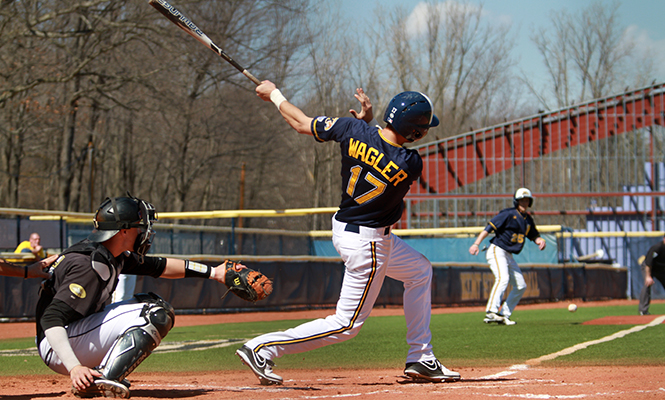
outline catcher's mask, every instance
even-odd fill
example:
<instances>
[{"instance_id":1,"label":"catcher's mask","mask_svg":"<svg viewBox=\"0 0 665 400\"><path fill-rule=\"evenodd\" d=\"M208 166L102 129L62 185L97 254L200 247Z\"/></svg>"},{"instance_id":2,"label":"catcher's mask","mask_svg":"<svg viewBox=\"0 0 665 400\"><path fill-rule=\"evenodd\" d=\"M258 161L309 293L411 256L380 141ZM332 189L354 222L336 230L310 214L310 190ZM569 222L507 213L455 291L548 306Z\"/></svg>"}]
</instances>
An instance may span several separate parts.
<instances>
[{"instance_id":1,"label":"catcher's mask","mask_svg":"<svg viewBox=\"0 0 665 400\"><path fill-rule=\"evenodd\" d=\"M532 207L533 203L533 197L530 190L526 188L520 188L515 192L513 202L515 209L519 205L518 201L523 198L528 198L529 200L529 207Z\"/></svg>"},{"instance_id":2,"label":"catcher's mask","mask_svg":"<svg viewBox=\"0 0 665 400\"><path fill-rule=\"evenodd\" d=\"M143 200L133 197L128 192L128 197L106 198L96 212L93 222L95 228L92 233L88 236L88 239L95 242L103 242L110 239L122 229L140 228L140 232L135 242L133 251L137 253L142 261L144 255L149 251L155 232L152 226L153 222L157 220L157 216L153 205Z\"/></svg>"},{"instance_id":3,"label":"catcher's mask","mask_svg":"<svg viewBox=\"0 0 665 400\"><path fill-rule=\"evenodd\" d=\"M399 94L394 97L386 108L384 115L384 121L391 125L395 131L409 142L413 142L422 138L427 134L430 127L435 127L439 125L439 120L433 112L433 108L431 100L423 93L412 91L408 91Z\"/></svg>"}]
</instances>

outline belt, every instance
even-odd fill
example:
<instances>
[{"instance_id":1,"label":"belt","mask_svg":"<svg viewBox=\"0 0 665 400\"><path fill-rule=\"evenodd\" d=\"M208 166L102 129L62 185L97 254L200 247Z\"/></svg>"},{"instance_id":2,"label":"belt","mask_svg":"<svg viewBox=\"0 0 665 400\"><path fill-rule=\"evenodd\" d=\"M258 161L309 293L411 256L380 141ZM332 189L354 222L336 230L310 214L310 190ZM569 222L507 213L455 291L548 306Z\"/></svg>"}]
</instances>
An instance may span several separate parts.
<instances>
[{"instance_id":1,"label":"belt","mask_svg":"<svg viewBox=\"0 0 665 400\"><path fill-rule=\"evenodd\" d=\"M346 223L345 231L350 232L356 233L360 233L360 226L356 224L348 223ZM390 232L390 227L385 227L383 234L387 236ZM369 228L371 229L375 229L375 228ZM380 229L381 228L377 228L376 229Z\"/></svg>"}]
</instances>

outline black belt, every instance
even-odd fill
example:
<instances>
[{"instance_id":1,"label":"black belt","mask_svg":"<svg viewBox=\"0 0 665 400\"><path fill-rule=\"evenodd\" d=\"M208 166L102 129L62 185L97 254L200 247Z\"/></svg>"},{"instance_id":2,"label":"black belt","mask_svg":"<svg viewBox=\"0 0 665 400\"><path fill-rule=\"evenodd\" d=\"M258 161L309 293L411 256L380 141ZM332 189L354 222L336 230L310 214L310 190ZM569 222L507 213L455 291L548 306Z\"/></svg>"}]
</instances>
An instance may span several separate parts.
<instances>
[{"instance_id":1,"label":"black belt","mask_svg":"<svg viewBox=\"0 0 665 400\"><path fill-rule=\"evenodd\" d=\"M350 232L356 233L360 233L360 226L356 224L348 223L346 223L345 231ZM390 232L390 227L385 227L384 230L384 235L388 235Z\"/></svg>"}]
</instances>

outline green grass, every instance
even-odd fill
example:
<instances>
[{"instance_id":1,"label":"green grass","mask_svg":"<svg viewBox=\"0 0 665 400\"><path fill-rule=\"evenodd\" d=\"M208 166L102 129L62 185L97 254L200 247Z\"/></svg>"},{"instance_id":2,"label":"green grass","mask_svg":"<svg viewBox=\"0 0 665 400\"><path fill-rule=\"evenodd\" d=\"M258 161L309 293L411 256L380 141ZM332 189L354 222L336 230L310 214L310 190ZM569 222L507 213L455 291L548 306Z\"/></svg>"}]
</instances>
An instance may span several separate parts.
<instances>
[{"instance_id":1,"label":"green grass","mask_svg":"<svg viewBox=\"0 0 665 400\"><path fill-rule=\"evenodd\" d=\"M517 325L507 327L482 323L483 312L433 315L431 325L435 354L446 365L452 368L471 367L507 366L555 352L583 342L598 339L632 327L628 325L581 325L585 321L607 316L636 315L636 306L586 307L582 304L576 313L568 313L563 302L560 308L540 310L517 310L513 317ZM406 328L403 316L369 317L359 335L346 342L304 353L288 355L276 360L279 368L367 368L402 367L408 348L405 341ZM665 335L665 325L658 325L610 342L596 345L548 362L552 365L665 365L665 348L659 345ZM240 346L239 342L226 348L159 354L153 354L141 364L137 371L198 371L244 369L234 352ZM175 327L164 341L210 340L215 339L247 339L266 332L288 329L306 320L289 320L186 327ZM0 375L46 374L51 372L37 356L3 357L0 366ZM35 348L33 339L0 340L0 350ZM665 303L652 305L651 310L653 314L665 314Z\"/></svg>"}]
</instances>

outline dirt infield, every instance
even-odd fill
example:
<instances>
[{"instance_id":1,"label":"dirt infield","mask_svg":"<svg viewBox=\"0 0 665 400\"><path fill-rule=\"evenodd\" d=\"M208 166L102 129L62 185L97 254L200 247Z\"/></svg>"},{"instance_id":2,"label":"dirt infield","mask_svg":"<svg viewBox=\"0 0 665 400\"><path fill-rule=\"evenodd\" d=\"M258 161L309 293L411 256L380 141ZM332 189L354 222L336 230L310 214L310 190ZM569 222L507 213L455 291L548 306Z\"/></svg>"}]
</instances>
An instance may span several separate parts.
<instances>
[{"instance_id":1,"label":"dirt infield","mask_svg":"<svg viewBox=\"0 0 665 400\"><path fill-rule=\"evenodd\" d=\"M131 383L132 399L200 399L335 399L342 398L411 399L428 396L450 399L523 398L548 399L655 399L665 397L665 368L658 366L625 367L621 366L555 368L536 366L517 365L504 368L455 368L463 377L460 382L435 384L420 384L407 382L401 375L401 369L354 370L349 369L301 370L279 370L285 380L282 386L261 386L250 370L195 373L135 373L129 376ZM0 399L6 400L41 399L75 399L70 390L69 377L54 375L0 377ZM247 320L310 319L328 315L330 310L280 313L263 313L199 316L177 316L177 326L186 326L241 321L241 317ZM0 338L33 336L33 323L0 324ZM434 309L433 313L467 312L472 311L483 312L483 307ZM566 302L519 306L524 309L568 307ZM624 322L615 318L603 322L615 324L622 323L633 324L647 322L653 318L642 320L653 316L640 317L639 323L631 316ZM600 303L584 303L584 306L603 305L638 305L635 301L620 300ZM401 314L402 309L375 309L373 316Z\"/></svg>"},{"instance_id":2,"label":"dirt infield","mask_svg":"<svg viewBox=\"0 0 665 400\"><path fill-rule=\"evenodd\" d=\"M504 371L496 368L468 369L458 369L464 379L454 383L428 384L405 383L398 369L380 370L282 370L286 382L281 386L260 386L257 379L248 371L229 371L221 373L159 374L138 373L130 375L132 399L139 400L170 399L192 399L201 400L224 399L288 399L299 400L353 398L372 399L416 399L420 398L473 399L502 398L525 399L662 399L665 394L665 368L659 367L624 367L534 368L518 371L510 375L502 375ZM1 377L0 398L10 400L47 399L76 399L69 390L69 377L49 375L45 376Z\"/></svg>"}]
</instances>

